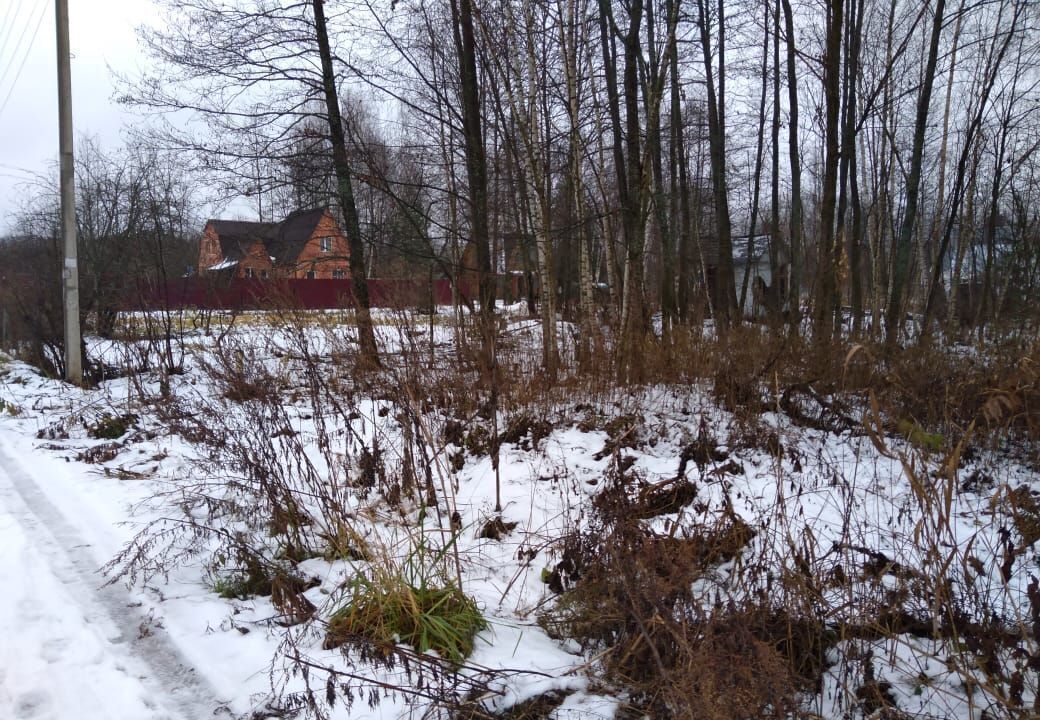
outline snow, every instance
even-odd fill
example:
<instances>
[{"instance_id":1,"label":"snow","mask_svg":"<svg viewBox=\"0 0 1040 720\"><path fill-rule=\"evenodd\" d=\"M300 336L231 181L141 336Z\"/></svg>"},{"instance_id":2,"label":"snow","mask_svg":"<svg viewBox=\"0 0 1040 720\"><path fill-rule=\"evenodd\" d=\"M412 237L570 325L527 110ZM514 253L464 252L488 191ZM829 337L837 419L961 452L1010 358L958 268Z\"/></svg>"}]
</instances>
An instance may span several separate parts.
<instances>
[{"instance_id":1,"label":"snow","mask_svg":"<svg viewBox=\"0 0 1040 720\"><path fill-rule=\"evenodd\" d=\"M212 271L219 271L235 267L239 264L239 261L231 259L224 259L219 263L214 265L207 268L207 270Z\"/></svg>"},{"instance_id":2,"label":"snow","mask_svg":"<svg viewBox=\"0 0 1040 720\"><path fill-rule=\"evenodd\" d=\"M0 717L21 718L188 718L211 714L220 703L210 701L212 694L166 641L149 638L157 619L119 588L101 587L103 579L95 572L100 563L93 544L72 525L41 488L41 482L62 483L60 471L47 477L39 468L40 461L25 452L25 446L5 431L0 434L0 574L7 581L0 598L0 697ZM31 476L26 466L36 466Z\"/></svg>"},{"instance_id":3,"label":"snow","mask_svg":"<svg viewBox=\"0 0 1040 720\"><path fill-rule=\"evenodd\" d=\"M206 568L191 565L127 588L120 583L106 586L100 570L138 530L167 511L152 495L172 490L193 471L196 461L192 448L167 432L138 442L97 466L77 461L82 452L106 444L84 437L82 427L102 415L122 413L135 392L126 380L112 380L95 391L84 391L45 379L18 362L1 365L0 398L18 414L0 413L0 500L4 513L0 531L4 578L24 578L23 593L6 595L1 629L11 641L3 646L11 655L2 667L16 667L13 658L38 650L41 659L8 672L3 687L23 688L17 695L4 696L0 717L169 718L207 717L217 709L236 717L263 710L270 698L272 682L288 692L304 688L297 678L275 676L281 629L269 621L278 614L267 599L225 600L214 595ZM582 658L560 648L532 621L493 610L501 602L500 589L509 580L496 558L483 557L474 564L474 594L485 608L490 628L482 634L470 662L475 667L518 667L520 679L502 693L506 705L554 687L581 689L586 679L572 671ZM300 567L323 580L308 595L317 605L334 606L336 589L345 577L343 566L313 559ZM85 697L76 683L54 692L52 670L81 678L105 701L91 704L97 714L83 714L76 697ZM408 708L391 697L370 710L360 703L349 712L340 707L334 717L399 717ZM297 340L276 332L265 339L265 346L285 353ZM114 344L91 342L91 348L116 358L126 351ZM314 661L334 664L341 661L337 651L312 651ZM41 509L42 520L33 520L20 497L27 493ZM198 704L185 710L175 700L189 689ZM313 421L298 419L300 433L313 434ZM148 648L158 637L167 656ZM464 552L478 557L482 551L474 542ZM379 417L379 404L369 405L368 417ZM488 575L477 585L478 566L483 566ZM194 688L194 678L205 678L205 690ZM474 505L487 506L486 499L473 497ZM26 527L39 531L26 538Z\"/></svg>"},{"instance_id":4,"label":"snow","mask_svg":"<svg viewBox=\"0 0 1040 720\"><path fill-rule=\"evenodd\" d=\"M203 551L158 575L109 584L99 570L150 522L182 520L191 487L239 481L240 468L214 466L205 449L181 438L134 401L140 390L127 379L110 380L94 391L70 388L0 355L0 577L7 579L0 612L0 718L179 718L264 716L276 689L296 693L304 688L303 678L285 673L287 637L314 663L347 670L374 681L402 682L400 674L379 667L353 666L336 650L321 650L321 636L306 626L287 631L271 619L280 615L269 598L222 599L212 590L216 570ZM940 477L934 497L915 489L913 472L928 477L912 447L891 438L880 448L866 436L838 435L797 427L781 414L765 414L761 427L775 433L787 451L779 458L741 445L739 423L698 387L652 387L593 398L589 407L601 419L628 414L639 416L646 441L622 450L635 477L652 484L675 477L682 449L706 426L743 472L723 473L720 463L687 466L686 477L698 487L698 506L651 520L656 530L701 527L728 507L758 532L747 553L776 569L788 567L796 547L816 559L814 569L863 566L863 547L925 574L944 561L927 554L915 539L929 536L961 558L975 556L983 570L972 577L968 566L950 568L953 583L972 583L981 598L1011 617L1029 614L1023 599L1038 557L1029 549L1005 583L999 576L1003 547L994 517L1006 489L1036 483L1035 473L993 454L962 468L958 479L980 468L996 479L992 488L948 494L949 516L930 504L944 499ZM557 561L553 541L586 522L585 512L618 458L603 451L609 433L596 427L566 421L538 444L504 444L497 469L488 456L469 453L457 474L445 470L446 458L463 449L448 444L436 457L442 502L457 509L464 525L454 540L465 588L489 620L467 665L506 672L492 679L488 708L499 710L554 689L569 693L552 718L612 718L620 700L587 676L590 660L574 642L552 640L537 623L537 614L554 600L541 575ZM903 710L944 717L979 718L981 709L960 690L976 669L959 667L947 645L930 639L901 636L879 640L845 640L830 652L847 659L871 653L877 679L887 681ZM304 398L286 403L286 418L321 481L341 478L337 458L376 438L391 453L401 433L388 401L361 398L355 420L316 416ZM318 323L304 330L265 327L261 318L230 329L221 341L240 350L248 366L281 378L303 353L327 356L350 341L351 329ZM351 516L366 519L367 538L390 550L406 548L416 529L439 538L437 519L391 510L376 497L346 500ZM242 412L203 371L202 361L212 361L216 339L196 334L189 341L185 375L170 377L173 395L230 417ZM315 557L301 562L296 570L318 582L304 594L324 618L336 607L345 578L372 570L371 563ZM875 607L900 582L889 572L821 593L839 616ZM139 413L133 437L104 462L86 463L82 453L106 446L84 430L100 416ZM822 692L808 703L824 718L843 718L855 701L841 678L842 662L826 673ZM371 707L365 702L332 708L333 718L395 718L410 712L404 697L391 697ZM699 581L705 596L733 597L752 588L731 586L734 563ZM503 520L519 525L499 542L478 537L501 497ZM126 344L91 341L91 349L117 362L132 351ZM319 418L335 437L356 438L331 451L317 447ZM537 322L517 321L509 327L512 339L525 343L538 331ZM378 327L382 344L404 346L402 335L388 322ZM443 348L452 342L451 329L436 325L433 341ZM157 390L157 377L143 374L143 390ZM556 403L563 413L574 400Z\"/></svg>"}]
</instances>

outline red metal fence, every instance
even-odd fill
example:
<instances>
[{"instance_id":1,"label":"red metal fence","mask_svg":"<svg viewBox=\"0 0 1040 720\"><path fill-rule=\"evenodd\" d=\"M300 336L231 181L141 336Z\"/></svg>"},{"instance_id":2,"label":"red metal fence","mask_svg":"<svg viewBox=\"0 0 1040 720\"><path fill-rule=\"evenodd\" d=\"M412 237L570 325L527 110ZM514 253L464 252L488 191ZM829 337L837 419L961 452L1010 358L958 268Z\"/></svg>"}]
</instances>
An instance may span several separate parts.
<instances>
[{"instance_id":1,"label":"red metal fence","mask_svg":"<svg viewBox=\"0 0 1040 720\"><path fill-rule=\"evenodd\" d=\"M194 277L172 280L164 285L151 285L141 288L136 298L129 298L124 304L124 310L146 310L191 308L248 310L278 307L295 307L305 309L336 309L353 307L355 303L351 281L346 279L212 279ZM452 283L448 278L435 281L372 279L367 281L371 307L385 308L426 307L431 306L452 304ZM460 282L459 293L464 300L476 298L476 288L465 282Z\"/></svg>"}]
</instances>

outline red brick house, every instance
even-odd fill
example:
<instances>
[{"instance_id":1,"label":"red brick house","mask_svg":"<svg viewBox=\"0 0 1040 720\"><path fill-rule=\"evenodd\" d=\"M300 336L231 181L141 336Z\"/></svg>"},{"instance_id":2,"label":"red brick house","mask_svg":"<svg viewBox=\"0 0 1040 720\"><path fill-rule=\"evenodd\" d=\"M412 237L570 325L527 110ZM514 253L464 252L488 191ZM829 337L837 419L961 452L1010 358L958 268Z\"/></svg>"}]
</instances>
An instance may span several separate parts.
<instances>
[{"instance_id":1,"label":"red brick house","mask_svg":"<svg viewBox=\"0 0 1040 720\"><path fill-rule=\"evenodd\" d=\"M200 243L198 260L199 274L226 273L236 278L265 278L272 277L306 279L349 278L349 244L327 206L293 213L279 222L254 222L211 219L205 225Z\"/></svg>"}]
</instances>

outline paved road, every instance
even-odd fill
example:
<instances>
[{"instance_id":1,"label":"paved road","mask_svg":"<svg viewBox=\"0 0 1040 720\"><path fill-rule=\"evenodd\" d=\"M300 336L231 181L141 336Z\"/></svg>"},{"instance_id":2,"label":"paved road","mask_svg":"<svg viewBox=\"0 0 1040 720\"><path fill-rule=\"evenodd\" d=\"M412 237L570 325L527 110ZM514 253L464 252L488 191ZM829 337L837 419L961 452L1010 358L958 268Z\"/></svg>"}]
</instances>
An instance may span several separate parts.
<instances>
[{"instance_id":1,"label":"paved road","mask_svg":"<svg viewBox=\"0 0 1040 720\"><path fill-rule=\"evenodd\" d=\"M54 720L193 720L224 715L209 685L189 667L168 635L151 620L121 584L105 587L97 569L106 558L99 558L82 531L82 519L70 520L48 496L42 485L50 480L33 472L25 458L16 457L0 433L0 718Z\"/></svg>"}]
</instances>

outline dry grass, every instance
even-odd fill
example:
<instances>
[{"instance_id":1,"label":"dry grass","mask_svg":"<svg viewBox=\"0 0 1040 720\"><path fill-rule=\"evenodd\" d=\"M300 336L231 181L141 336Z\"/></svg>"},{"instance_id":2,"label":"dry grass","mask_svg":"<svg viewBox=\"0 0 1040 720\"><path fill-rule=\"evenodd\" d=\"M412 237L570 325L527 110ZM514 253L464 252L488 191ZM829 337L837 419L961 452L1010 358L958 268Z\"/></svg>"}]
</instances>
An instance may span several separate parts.
<instances>
[{"instance_id":1,"label":"dry grass","mask_svg":"<svg viewBox=\"0 0 1040 720\"><path fill-rule=\"evenodd\" d=\"M451 349L432 351L423 332L429 319L395 315L398 344L378 371L354 370L350 340L333 318L283 312L281 330L290 345L277 363L254 357L230 335L209 356L204 368L219 392L216 398L162 400L160 412L182 434L208 450L213 469L234 465L236 500L212 487L197 487L193 508L209 507L219 538L246 538L259 558L316 556L377 564L389 556L353 510L361 502L420 532L408 552L435 556L436 575L418 573L408 562L387 563L387 572L366 570L348 582L324 632L326 647L366 645L366 657L390 656L399 641L462 663L484 621L463 588L450 540L438 550L424 552L421 525L434 515L446 538L455 534L454 476L471 457L491 455L494 467L505 442L536 454L555 430L572 425L607 436L600 458L612 457L613 472L587 510L596 520L562 538L547 538L560 559L545 575L555 597L540 620L551 635L577 640L593 660L589 669L650 717L686 720L798 716L822 682L839 644L918 636L949 643L951 661L969 681L983 668L1008 717L1015 717L1009 688L1019 687L1004 659L1016 652L1033 658L1036 642L1011 633L1006 613L990 624L976 621L989 611L971 588L954 588L948 568L972 565L971 555L954 547L949 530L952 483L930 483L930 475L948 477L975 446L1016 446L1033 455L1040 432L1037 346L1008 344L970 352L934 347L886 352L872 345L813 345L750 325L713 339L680 327L665 340L647 338L636 350L642 359L637 384L618 381L608 334L598 338L601 363L577 364L566 340L559 373L542 373L537 346L507 330L493 372L485 375L468 326ZM688 463L711 469L720 482L740 468L728 454L751 449L781 462L792 450L760 421L765 410L825 432L868 434L883 454L896 457L889 438L900 436L923 524L914 538L930 561L915 569L897 567L869 547L822 548L782 517L753 528L727 508L688 514L699 502L699 487L684 478ZM721 450L707 426L682 449L678 477L650 484L629 470L630 451L661 440L636 398L653 386L680 403L696 392L732 413L728 449ZM1016 489L998 507L1018 534L1006 555L1012 565L1038 536L1036 500ZM843 659L847 693L865 710L886 711L884 686L852 655ZM315 421L314 438L305 439L286 431L303 411ZM283 599L286 616L311 617L291 587ZM662 531L659 518L680 511L698 520ZM356 424L387 425L396 422L394 434L362 435ZM500 539L515 528L486 524L487 537ZM237 536L215 518L232 518L249 532ZM886 528L861 526L848 529L872 538ZM324 330L328 341L320 353L309 338ZM537 718L538 703L511 716ZM725 594L709 580L722 574L728 578ZM315 447L323 462L317 467L307 451ZM794 481L777 470L778 487ZM778 542L755 542L766 531ZM855 595L853 588L870 587L873 594Z\"/></svg>"},{"instance_id":2,"label":"dry grass","mask_svg":"<svg viewBox=\"0 0 1040 720\"><path fill-rule=\"evenodd\" d=\"M542 615L540 622L553 637L576 639L599 660L606 680L627 689L633 706L655 718L696 719L784 717L800 706L800 693L816 686L825 667L823 656L831 640L823 624L789 615L785 610L759 598L714 605L696 589L699 580L745 552L755 532L735 515L717 517L715 523L675 536L655 534L637 519L646 516L626 488L622 475L597 498L598 518L591 528L564 540L560 561L546 580L560 594L553 608Z\"/></svg>"}]
</instances>

